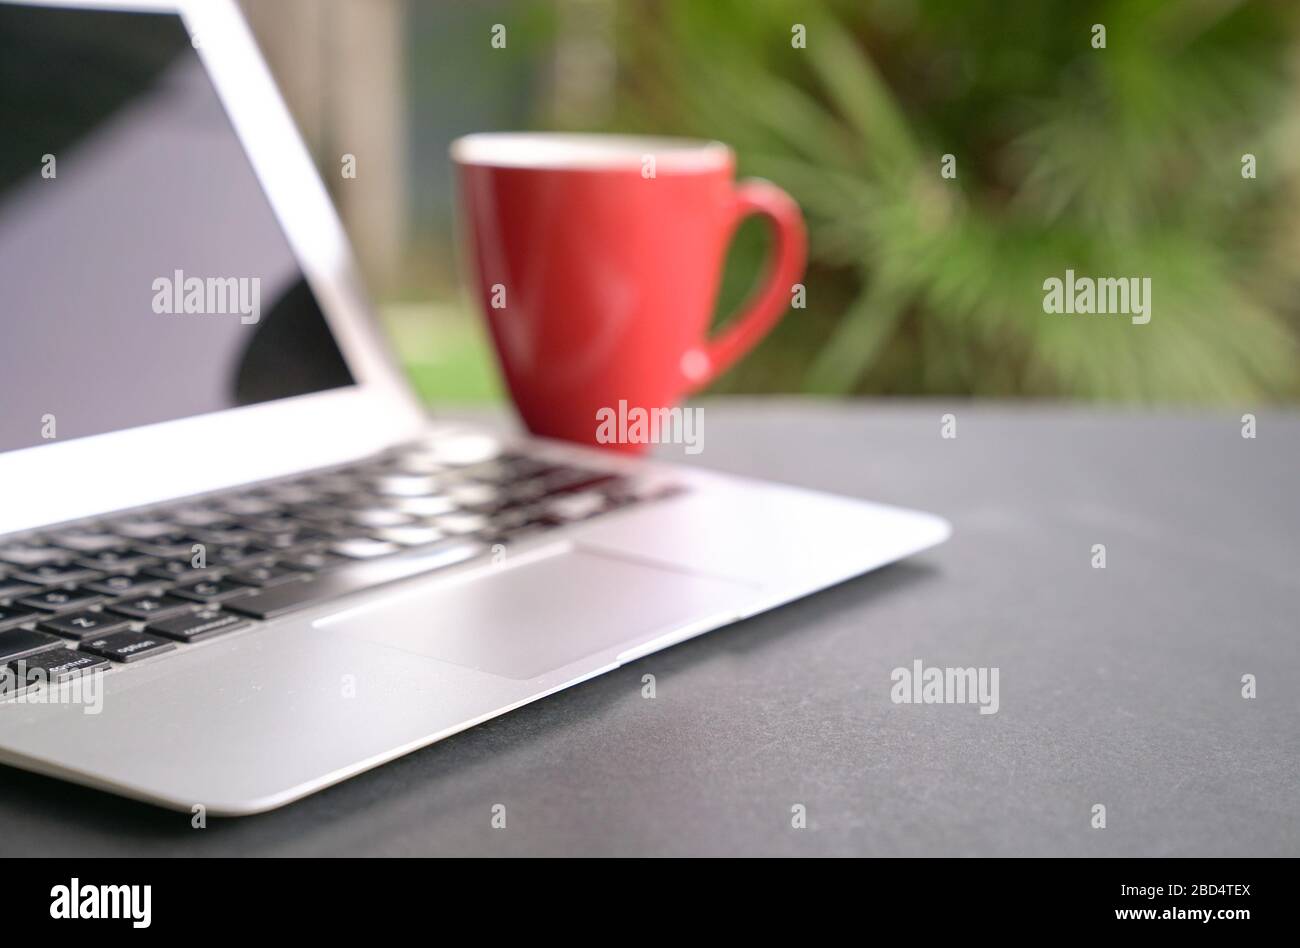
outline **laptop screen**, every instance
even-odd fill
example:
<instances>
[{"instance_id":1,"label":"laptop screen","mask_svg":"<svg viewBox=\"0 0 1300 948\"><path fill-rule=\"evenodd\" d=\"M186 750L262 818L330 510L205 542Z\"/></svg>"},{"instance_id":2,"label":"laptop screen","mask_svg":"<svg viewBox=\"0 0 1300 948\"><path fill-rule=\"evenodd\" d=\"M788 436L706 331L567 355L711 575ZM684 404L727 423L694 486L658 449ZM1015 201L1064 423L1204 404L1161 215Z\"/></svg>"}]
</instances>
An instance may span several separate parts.
<instances>
[{"instance_id":1,"label":"laptop screen","mask_svg":"<svg viewBox=\"0 0 1300 948\"><path fill-rule=\"evenodd\" d=\"M183 25L177 15L11 6L0 1L0 452L113 431L354 384L351 374Z\"/></svg>"}]
</instances>

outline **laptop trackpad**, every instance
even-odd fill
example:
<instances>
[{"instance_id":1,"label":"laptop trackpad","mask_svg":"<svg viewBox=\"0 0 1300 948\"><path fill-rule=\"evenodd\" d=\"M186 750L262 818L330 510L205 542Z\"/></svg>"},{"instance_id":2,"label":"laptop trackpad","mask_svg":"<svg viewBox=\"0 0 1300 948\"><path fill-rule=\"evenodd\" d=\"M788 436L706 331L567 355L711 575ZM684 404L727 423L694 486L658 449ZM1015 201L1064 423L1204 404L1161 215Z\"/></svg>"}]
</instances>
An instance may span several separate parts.
<instances>
[{"instance_id":1,"label":"laptop trackpad","mask_svg":"<svg viewBox=\"0 0 1300 948\"><path fill-rule=\"evenodd\" d=\"M593 552L563 548L561 553L512 565L506 561L486 574L461 583L411 582L385 592L384 598L314 623L372 642L515 679L531 679L598 653L609 652L610 662L623 650L687 624L715 618L715 624L735 618L752 591L739 582L689 574Z\"/></svg>"}]
</instances>

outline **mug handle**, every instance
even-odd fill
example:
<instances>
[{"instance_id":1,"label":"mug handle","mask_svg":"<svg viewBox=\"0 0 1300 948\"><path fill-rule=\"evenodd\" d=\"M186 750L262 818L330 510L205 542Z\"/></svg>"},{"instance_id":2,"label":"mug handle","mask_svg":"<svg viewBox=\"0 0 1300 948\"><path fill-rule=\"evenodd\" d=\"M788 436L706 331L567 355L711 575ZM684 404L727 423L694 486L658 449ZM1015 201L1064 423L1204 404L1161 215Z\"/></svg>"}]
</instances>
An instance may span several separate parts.
<instances>
[{"instance_id":1,"label":"mug handle","mask_svg":"<svg viewBox=\"0 0 1300 948\"><path fill-rule=\"evenodd\" d=\"M773 246L767 266L768 274L746 310L740 314L714 339L706 340L701 347L688 351L681 364L691 392L706 387L767 335L790 304L791 287L802 277L806 259L806 237L804 221L798 205L785 191L765 180L749 179L739 183L734 192L732 234L745 217L756 214L768 219L773 237Z\"/></svg>"}]
</instances>

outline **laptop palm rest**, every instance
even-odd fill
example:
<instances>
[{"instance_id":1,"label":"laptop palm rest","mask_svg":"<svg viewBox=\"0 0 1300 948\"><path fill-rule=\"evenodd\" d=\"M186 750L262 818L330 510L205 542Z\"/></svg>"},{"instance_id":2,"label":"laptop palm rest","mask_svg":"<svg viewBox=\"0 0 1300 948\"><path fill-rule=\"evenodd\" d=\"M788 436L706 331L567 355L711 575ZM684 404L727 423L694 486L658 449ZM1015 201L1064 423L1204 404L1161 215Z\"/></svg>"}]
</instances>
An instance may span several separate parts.
<instances>
[{"instance_id":1,"label":"laptop palm rest","mask_svg":"<svg viewBox=\"0 0 1300 948\"><path fill-rule=\"evenodd\" d=\"M588 657L607 652L613 658L626 648L711 617L708 628L737 617L745 602L753 596L753 588L730 580L692 574L590 551L562 547L553 555L515 565L502 564L489 573L460 584L408 583L403 589L386 589L384 598L320 620L314 624L367 641L517 680L532 679Z\"/></svg>"}]
</instances>

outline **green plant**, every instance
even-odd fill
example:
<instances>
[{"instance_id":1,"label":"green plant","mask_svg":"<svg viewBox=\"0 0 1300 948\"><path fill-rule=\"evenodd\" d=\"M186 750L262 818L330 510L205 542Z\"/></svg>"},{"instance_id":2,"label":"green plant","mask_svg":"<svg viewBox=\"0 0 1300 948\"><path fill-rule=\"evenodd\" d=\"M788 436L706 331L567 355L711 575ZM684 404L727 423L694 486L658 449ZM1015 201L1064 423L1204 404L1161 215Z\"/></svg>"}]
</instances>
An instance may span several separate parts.
<instances>
[{"instance_id":1,"label":"green plant","mask_svg":"<svg viewBox=\"0 0 1300 948\"><path fill-rule=\"evenodd\" d=\"M736 146L742 173L769 177L792 192L809 217L811 243L807 310L791 313L771 340L718 386L723 389L1060 396L1106 399L1239 402L1300 396L1296 292L1300 279L1296 77L1287 69L1295 47L1297 14L1290 5L1225 0L953 3L943 0L755 2L751 0L665 0L620 5L621 109L616 128L716 137ZM1044 281L1068 269L1092 276L1151 277L1152 321L1137 327L1125 319L1044 314ZM763 242L745 233L725 281L724 308L732 306ZM1256 155L1257 178L1242 177L1243 154ZM939 175L944 154L955 157L956 178ZM1106 48L1092 46L1094 23L1106 26ZM806 29L806 49L791 43L796 23Z\"/></svg>"}]
</instances>

